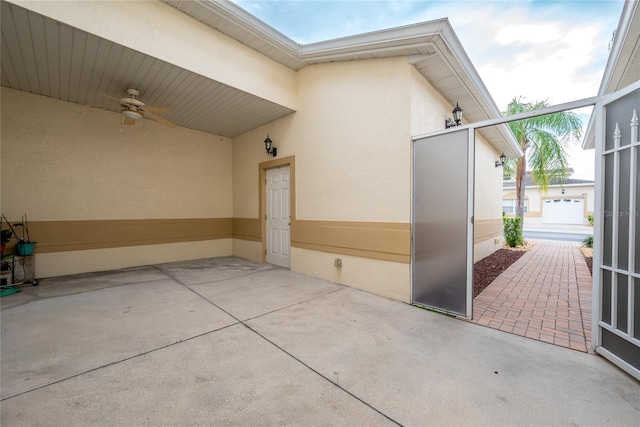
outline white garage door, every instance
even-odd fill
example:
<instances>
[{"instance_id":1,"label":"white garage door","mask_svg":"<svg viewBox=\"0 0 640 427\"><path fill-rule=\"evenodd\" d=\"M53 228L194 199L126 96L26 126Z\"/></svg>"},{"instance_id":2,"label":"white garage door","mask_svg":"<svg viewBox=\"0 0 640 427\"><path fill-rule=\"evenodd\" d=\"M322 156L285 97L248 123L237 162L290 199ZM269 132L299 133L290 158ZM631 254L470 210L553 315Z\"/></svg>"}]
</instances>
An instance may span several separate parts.
<instances>
[{"instance_id":1,"label":"white garage door","mask_svg":"<svg viewBox=\"0 0 640 427\"><path fill-rule=\"evenodd\" d=\"M543 203L543 223L552 224L584 224L584 200L579 198L559 198L557 199L545 199Z\"/></svg>"}]
</instances>

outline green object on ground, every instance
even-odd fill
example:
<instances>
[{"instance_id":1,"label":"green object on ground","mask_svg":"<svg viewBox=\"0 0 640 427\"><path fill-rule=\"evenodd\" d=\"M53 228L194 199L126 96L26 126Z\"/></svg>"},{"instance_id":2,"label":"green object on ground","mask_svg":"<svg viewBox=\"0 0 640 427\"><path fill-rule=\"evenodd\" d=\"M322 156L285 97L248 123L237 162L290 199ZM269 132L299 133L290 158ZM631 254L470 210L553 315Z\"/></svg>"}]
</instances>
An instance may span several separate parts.
<instances>
[{"instance_id":1,"label":"green object on ground","mask_svg":"<svg viewBox=\"0 0 640 427\"><path fill-rule=\"evenodd\" d=\"M0 290L0 297L2 297L14 294L20 292L20 289L10 286L8 286L1 289Z\"/></svg>"}]
</instances>

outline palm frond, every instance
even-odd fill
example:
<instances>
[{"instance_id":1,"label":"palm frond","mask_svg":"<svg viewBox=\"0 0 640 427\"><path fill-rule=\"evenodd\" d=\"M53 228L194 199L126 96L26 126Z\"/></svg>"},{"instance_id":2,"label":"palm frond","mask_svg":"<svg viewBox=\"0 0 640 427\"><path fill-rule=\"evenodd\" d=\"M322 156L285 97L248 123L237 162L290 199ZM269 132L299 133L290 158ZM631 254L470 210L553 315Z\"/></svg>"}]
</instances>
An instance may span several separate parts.
<instances>
[{"instance_id":1,"label":"palm frond","mask_svg":"<svg viewBox=\"0 0 640 427\"><path fill-rule=\"evenodd\" d=\"M522 150L525 152L526 163L530 169L533 182L539 186L543 192L547 190L548 186L562 181L568 177L568 166L566 149L579 141L582 135L582 122L577 114L570 112L559 112L512 122L508 124ZM511 101L503 115L510 115L537 110L548 106L547 101L526 102L522 97L516 97ZM505 164L505 172L515 177L518 163L518 158ZM523 203L520 199L518 203Z\"/></svg>"}]
</instances>

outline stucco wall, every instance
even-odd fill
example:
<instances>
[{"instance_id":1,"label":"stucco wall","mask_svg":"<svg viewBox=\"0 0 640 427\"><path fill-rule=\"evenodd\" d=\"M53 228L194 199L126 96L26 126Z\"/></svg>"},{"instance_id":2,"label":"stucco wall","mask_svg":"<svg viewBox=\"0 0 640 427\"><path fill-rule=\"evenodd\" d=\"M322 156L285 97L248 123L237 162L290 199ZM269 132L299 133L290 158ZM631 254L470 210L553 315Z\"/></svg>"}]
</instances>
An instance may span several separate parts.
<instances>
[{"instance_id":1,"label":"stucco wall","mask_svg":"<svg viewBox=\"0 0 640 427\"><path fill-rule=\"evenodd\" d=\"M297 218L320 220L410 222L410 152L409 124L410 120L408 65L406 58L393 59L357 61L323 64L302 69L298 76L299 109L286 138L293 137L297 162L298 207Z\"/></svg>"},{"instance_id":2,"label":"stucco wall","mask_svg":"<svg viewBox=\"0 0 640 427\"><path fill-rule=\"evenodd\" d=\"M411 127L410 131L412 136L424 134L441 130L444 128L446 118L451 117L453 108L445 98L431 86L427 80L413 67L411 67Z\"/></svg>"},{"instance_id":3,"label":"stucco wall","mask_svg":"<svg viewBox=\"0 0 640 427\"><path fill-rule=\"evenodd\" d=\"M495 167L495 162L501 155L476 131L475 162L475 173L474 222L474 262L487 256L503 246L502 207L502 193L503 171L501 167Z\"/></svg>"},{"instance_id":4,"label":"stucco wall","mask_svg":"<svg viewBox=\"0 0 640 427\"><path fill-rule=\"evenodd\" d=\"M169 129L153 121L146 121L146 138L141 123L121 129L119 114L4 88L1 93L2 145L1 193L2 211L14 222L25 212L36 227L44 231L50 225L73 227L89 224L96 233L103 233L117 221L134 220L143 226L151 221L170 219L182 220L231 218L233 214L231 156L231 139L182 128ZM80 256L74 251L37 254L37 273L39 277L91 270L95 268L112 268L165 261L175 243L135 246L119 252L110 248L108 258L89 246ZM188 257L202 257L232 253L231 240L220 239L198 244L202 252L192 253ZM99 259L105 260L104 264L96 265ZM123 235L123 239L137 237Z\"/></svg>"},{"instance_id":5,"label":"stucco wall","mask_svg":"<svg viewBox=\"0 0 640 427\"><path fill-rule=\"evenodd\" d=\"M255 218L258 214L258 163L272 159L265 154L263 141L268 133L278 150L278 157L296 155L297 169L297 219L321 220L410 222L410 187L410 141L409 126L410 118L408 64L406 58L395 59L341 62L308 66L299 71L297 83L298 111L294 114L234 138L233 168L234 172L234 215L238 217Z\"/></svg>"}]
</instances>

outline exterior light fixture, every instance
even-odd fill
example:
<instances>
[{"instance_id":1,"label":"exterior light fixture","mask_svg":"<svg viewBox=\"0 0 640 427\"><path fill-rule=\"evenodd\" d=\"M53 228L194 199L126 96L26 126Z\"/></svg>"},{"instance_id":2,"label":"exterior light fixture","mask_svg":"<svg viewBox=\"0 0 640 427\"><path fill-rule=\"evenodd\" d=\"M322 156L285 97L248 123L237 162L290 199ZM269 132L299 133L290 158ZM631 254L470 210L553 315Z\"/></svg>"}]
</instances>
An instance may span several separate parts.
<instances>
[{"instance_id":1,"label":"exterior light fixture","mask_svg":"<svg viewBox=\"0 0 640 427\"><path fill-rule=\"evenodd\" d=\"M461 124L461 122L463 110L459 107L458 103L456 103L456 106L452 112L453 116L453 119L449 118L446 119L445 124L445 128L449 128L462 125Z\"/></svg>"},{"instance_id":2,"label":"exterior light fixture","mask_svg":"<svg viewBox=\"0 0 640 427\"><path fill-rule=\"evenodd\" d=\"M503 166L506 160L506 157L504 153L502 153L499 159L495 161L495 168Z\"/></svg>"},{"instance_id":3,"label":"exterior light fixture","mask_svg":"<svg viewBox=\"0 0 640 427\"><path fill-rule=\"evenodd\" d=\"M272 156L275 157L277 156L277 148L272 146L272 141L269 137L269 135L266 136L268 137L264 140L266 152L267 154Z\"/></svg>"}]
</instances>

